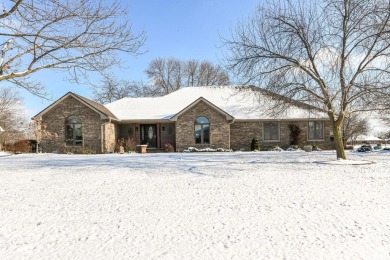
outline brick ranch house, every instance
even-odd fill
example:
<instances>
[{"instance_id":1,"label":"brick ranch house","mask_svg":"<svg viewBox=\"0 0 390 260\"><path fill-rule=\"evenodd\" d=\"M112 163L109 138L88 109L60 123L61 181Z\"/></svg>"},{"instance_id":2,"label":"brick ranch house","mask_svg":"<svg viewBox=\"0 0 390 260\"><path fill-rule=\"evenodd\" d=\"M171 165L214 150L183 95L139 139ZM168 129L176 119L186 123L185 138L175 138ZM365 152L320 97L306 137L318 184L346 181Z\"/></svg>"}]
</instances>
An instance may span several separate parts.
<instances>
[{"instance_id":1,"label":"brick ranch house","mask_svg":"<svg viewBox=\"0 0 390 260\"><path fill-rule=\"evenodd\" d=\"M187 87L162 97L132 98L125 98L106 105L102 105L72 92L66 94L38 114L36 118L41 119L47 130L58 135L58 139L48 138L42 141L43 152L62 151L66 148L89 148L98 153L112 152L118 139L127 139L132 138L139 144L148 144L148 151L157 151L162 149L165 144L171 144L180 152L190 147L203 148L208 147L250 151L251 139L256 138L260 141L261 149L265 150L273 146L288 147L291 141L289 125L293 124L301 128L301 145L314 144L323 149L333 149L332 125L324 112L299 102L291 103L283 114L272 115L270 108L274 101L266 92L244 87Z\"/></svg>"}]
</instances>

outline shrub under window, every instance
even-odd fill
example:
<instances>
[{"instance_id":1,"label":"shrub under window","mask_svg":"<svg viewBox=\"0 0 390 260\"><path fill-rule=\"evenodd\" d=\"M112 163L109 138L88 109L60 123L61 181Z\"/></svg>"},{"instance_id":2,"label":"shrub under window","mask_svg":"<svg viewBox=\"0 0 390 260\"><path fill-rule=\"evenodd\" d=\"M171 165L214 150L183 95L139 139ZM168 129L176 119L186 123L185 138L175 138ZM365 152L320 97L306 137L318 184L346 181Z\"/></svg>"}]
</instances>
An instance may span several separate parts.
<instances>
[{"instance_id":1,"label":"shrub under window","mask_svg":"<svg viewBox=\"0 0 390 260\"><path fill-rule=\"evenodd\" d=\"M83 141L82 132L82 127L81 120L76 116L71 116L67 119L66 124L66 144L72 146L82 146L82 139Z\"/></svg>"}]
</instances>

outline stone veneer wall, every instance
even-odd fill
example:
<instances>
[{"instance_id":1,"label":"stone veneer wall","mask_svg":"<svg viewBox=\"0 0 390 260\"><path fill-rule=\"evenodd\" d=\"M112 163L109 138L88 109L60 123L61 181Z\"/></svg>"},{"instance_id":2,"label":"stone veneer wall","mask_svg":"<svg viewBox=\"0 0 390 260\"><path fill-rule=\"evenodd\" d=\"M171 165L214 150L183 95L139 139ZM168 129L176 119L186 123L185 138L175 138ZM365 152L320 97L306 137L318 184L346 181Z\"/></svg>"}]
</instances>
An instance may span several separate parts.
<instances>
[{"instance_id":1,"label":"stone veneer wall","mask_svg":"<svg viewBox=\"0 0 390 260\"><path fill-rule=\"evenodd\" d=\"M103 149L104 152L110 152L110 153L115 151L115 146L117 141L118 131L119 131L117 125L114 124L110 122L106 122L104 125L103 136L104 136L103 141L104 144Z\"/></svg>"},{"instance_id":2,"label":"stone veneer wall","mask_svg":"<svg viewBox=\"0 0 390 260\"><path fill-rule=\"evenodd\" d=\"M206 148L204 147L223 148L230 148L230 126L229 121L226 120L226 116L220 113L212 107L206 103L202 101L192 107L184 113L178 117L176 124L176 151L182 151L189 147ZM210 144L195 144L195 133L194 126L196 118L202 116L203 116L209 119L210 125Z\"/></svg>"},{"instance_id":3,"label":"stone veneer wall","mask_svg":"<svg viewBox=\"0 0 390 260\"><path fill-rule=\"evenodd\" d=\"M330 121L324 121L324 140L312 141L308 141L307 138L308 125L307 121L280 121L280 141L272 142L263 140L263 122L261 121L242 122L238 121L233 123L230 127L231 131L231 148L234 150L244 150L249 151L250 149L252 139L255 138L259 139L260 143L261 150L267 150L273 146L279 146L284 149L289 147L291 142L289 125L292 124L298 125L302 129L301 136L301 148L305 145L312 144L316 145L322 149L334 149L334 142L330 140L331 135L332 131L332 126Z\"/></svg>"},{"instance_id":4,"label":"stone veneer wall","mask_svg":"<svg viewBox=\"0 0 390 260\"><path fill-rule=\"evenodd\" d=\"M99 114L76 99L71 96L69 96L42 116L42 124L47 126L47 130L58 135L58 138L44 138L42 141L42 148L43 152L51 152L55 151L62 152L65 150L65 132L66 121L68 117L74 115L79 117L82 123L83 142L83 146L66 146L68 148L91 148L97 153L101 153L101 125L105 122L101 119Z\"/></svg>"}]
</instances>

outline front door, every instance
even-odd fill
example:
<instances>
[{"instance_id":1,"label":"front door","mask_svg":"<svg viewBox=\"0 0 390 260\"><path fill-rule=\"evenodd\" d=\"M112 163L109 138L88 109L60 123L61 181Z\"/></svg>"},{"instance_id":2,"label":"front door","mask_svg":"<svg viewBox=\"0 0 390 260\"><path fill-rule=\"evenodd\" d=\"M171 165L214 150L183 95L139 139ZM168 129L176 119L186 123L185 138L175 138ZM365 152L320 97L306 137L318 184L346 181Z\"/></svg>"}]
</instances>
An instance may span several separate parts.
<instances>
[{"instance_id":1,"label":"front door","mask_svg":"<svg viewBox=\"0 0 390 260\"><path fill-rule=\"evenodd\" d=\"M157 128L155 124L144 124L146 125L141 125L141 144L148 144L148 148L157 148Z\"/></svg>"}]
</instances>

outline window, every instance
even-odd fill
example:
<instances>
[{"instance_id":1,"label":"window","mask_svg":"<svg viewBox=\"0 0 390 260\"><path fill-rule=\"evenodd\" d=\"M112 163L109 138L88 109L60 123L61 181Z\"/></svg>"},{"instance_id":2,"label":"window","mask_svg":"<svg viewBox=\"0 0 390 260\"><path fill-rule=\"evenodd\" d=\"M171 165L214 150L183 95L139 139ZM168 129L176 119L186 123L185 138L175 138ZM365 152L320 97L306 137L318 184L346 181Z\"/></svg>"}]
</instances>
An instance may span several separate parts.
<instances>
[{"instance_id":1,"label":"window","mask_svg":"<svg viewBox=\"0 0 390 260\"><path fill-rule=\"evenodd\" d=\"M280 140L279 135L279 123L277 122L265 122L263 123L264 141L278 141Z\"/></svg>"},{"instance_id":2,"label":"window","mask_svg":"<svg viewBox=\"0 0 390 260\"><path fill-rule=\"evenodd\" d=\"M209 120L205 117L198 117L195 122L195 143L204 144L209 144L210 142L210 125Z\"/></svg>"},{"instance_id":3,"label":"window","mask_svg":"<svg viewBox=\"0 0 390 260\"><path fill-rule=\"evenodd\" d=\"M324 138L324 128L323 121L311 121L309 122L308 123L308 140L323 140Z\"/></svg>"},{"instance_id":4,"label":"window","mask_svg":"<svg viewBox=\"0 0 390 260\"><path fill-rule=\"evenodd\" d=\"M67 145L76 146L81 146L82 144L83 137L82 136L82 127L81 120L76 116L71 116L67 119L66 124L66 143Z\"/></svg>"}]
</instances>

